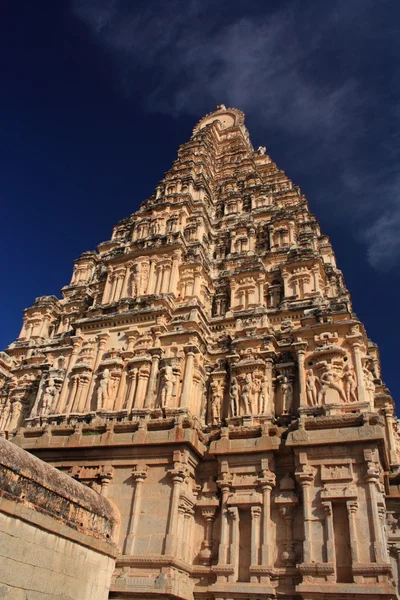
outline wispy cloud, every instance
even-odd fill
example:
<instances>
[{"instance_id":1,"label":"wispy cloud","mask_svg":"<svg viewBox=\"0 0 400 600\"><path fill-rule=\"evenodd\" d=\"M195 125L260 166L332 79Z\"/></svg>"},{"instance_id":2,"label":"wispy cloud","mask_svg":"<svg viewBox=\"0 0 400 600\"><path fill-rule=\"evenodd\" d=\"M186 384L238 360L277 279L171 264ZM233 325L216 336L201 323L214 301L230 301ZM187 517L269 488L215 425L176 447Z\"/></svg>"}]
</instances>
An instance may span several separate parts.
<instances>
[{"instance_id":1,"label":"wispy cloud","mask_svg":"<svg viewBox=\"0 0 400 600\"><path fill-rule=\"evenodd\" d=\"M388 52L400 52L399 36L393 28L395 5L391 0L382 0L378 7L373 0L352 0L340 3L282 1L278 8L271 8L271 3L250 3L239 0L174 0L131 3L123 0L74 0L73 13L90 28L91 33L115 61L115 72L125 93L139 95L148 110L176 115L189 114L198 117L220 102L241 108L250 115L257 115L257 127L281 132L308 153L309 161L316 167L331 161L337 178L314 190L333 214L340 201L340 212L346 214L357 235L367 245L367 259L374 268L381 269L394 266L400 257L400 245L395 232L400 221L400 201L396 188L398 182L394 169L393 138L386 148L379 140L388 137L399 116L385 87L391 76L384 73ZM382 121L377 110L378 105L388 117ZM386 166L376 168L377 160ZM366 152L366 144L371 144L371 151Z\"/></svg>"}]
</instances>

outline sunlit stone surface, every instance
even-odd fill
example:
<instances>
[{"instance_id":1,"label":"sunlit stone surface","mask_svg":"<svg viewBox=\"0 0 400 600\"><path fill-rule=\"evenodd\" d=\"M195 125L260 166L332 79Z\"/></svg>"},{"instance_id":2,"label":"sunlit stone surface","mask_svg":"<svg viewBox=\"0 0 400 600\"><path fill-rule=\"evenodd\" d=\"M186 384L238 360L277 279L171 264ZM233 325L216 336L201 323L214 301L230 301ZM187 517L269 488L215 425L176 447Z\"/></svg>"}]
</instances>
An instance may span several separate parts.
<instances>
[{"instance_id":1,"label":"sunlit stone surface","mask_svg":"<svg viewBox=\"0 0 400 600\"><path fill-rule=\"evenodd\" d=\"M356 315L328 238L324 236L302 193L272 161L264 148L253 150L241 111L221 106L198 123L189 142L179 148L178 157L153 194L138 211L115 226L110 240L75 260L71 282L62 289L62 300L52 296L39 297L26 311L20 336L0 357L0 375L2 379L0 427L5 437L108 497L121 513L119 550L109 598L255 599L397 598L400 557L399 439L393 401L381 378L379 354Z\"/></svg>"}]
</instances>

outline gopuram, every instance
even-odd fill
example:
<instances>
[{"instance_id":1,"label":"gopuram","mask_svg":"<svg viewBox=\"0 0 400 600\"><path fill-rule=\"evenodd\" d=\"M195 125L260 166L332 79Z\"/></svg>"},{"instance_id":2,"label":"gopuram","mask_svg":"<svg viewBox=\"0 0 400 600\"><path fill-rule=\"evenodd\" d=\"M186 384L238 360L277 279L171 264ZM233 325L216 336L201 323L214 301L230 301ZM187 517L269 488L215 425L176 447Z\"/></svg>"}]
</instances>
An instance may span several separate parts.
<instances>
[{"instance_id":1,"label":"gopuram","mask_svg":"<svg viewBox=\"0 0 400 600\"><path fill-rule=\"evenodd\" d=\"M119 549L109 595L111 599L254 600L278 598L286 600L398 599L400 560L400 441L393 401L381 378L379 351L356 316L328 237L322 234L302 192L271 159L264 148L253 149L242 112L222 105L202 119L151 197L135 213L115 225L111 238L75 261L71 282L62 289L62 298L41 296L25 311L21 335L0 355L1 401L0 428L5 438L105 496L120 512Z\"/></svg>"}]
</instances>

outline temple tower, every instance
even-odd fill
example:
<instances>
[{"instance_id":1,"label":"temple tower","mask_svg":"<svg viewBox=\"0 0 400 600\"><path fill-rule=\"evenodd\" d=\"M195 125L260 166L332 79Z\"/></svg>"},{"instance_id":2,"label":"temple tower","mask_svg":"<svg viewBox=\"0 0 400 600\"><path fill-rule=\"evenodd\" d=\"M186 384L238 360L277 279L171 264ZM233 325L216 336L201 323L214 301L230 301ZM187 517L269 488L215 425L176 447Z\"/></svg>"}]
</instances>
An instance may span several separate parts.
<instances>
[{"instance_id":1,"label":"temple tower","mask_svg":"<svg viewBox=\"0 0 400 600\"><path fill-rule=\"evenodd\" d=\"M115 599L157 597L204 600L279 598L313 600L397 598L400 560L400 444L393 400L381 379L379 353L352 310L351 301L329 240L310 211L305 197L261 147L254 151L241 111L221 106L198 122L189 141L180 147L175 163L139 210L116 225L110 239L75 260L71 282L62 289L62 298L41 296L25 311L21 335L0 356L1 400L0 429L8 439L95 489L118 506L121 517L119 553L109 597Z\"/></svg>"}]
</instances>

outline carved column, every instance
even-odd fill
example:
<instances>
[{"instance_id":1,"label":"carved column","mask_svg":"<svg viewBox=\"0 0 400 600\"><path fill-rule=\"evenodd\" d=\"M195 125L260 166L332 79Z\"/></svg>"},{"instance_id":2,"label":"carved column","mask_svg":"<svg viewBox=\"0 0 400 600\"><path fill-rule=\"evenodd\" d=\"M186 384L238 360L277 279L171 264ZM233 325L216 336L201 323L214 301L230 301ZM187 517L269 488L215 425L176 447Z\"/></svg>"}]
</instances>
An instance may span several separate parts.
<instances>
[{"instance_id":1,"label":"carved column","mask_svg":"<svg viewBox=\"0 0 400 600\"><path fill-rule=\"evenodd\" d=\"M104 497L108 497L108 491L109 485L113 477L114 470L115 469L111 466L107 467L102 467L101 471L99 475L100 485L101 486L100 495Z\"/></svg>"},{"instance_id":2,"label":"carved column","mask_svg":"<svg viewBox=\"0 0 400 600\"><path fill-rule=\"evenodd\" d=\"M368 486L370 502L369 506L371 517L371 525L373 542L372 543L374 551L375 562L386 562L386 558L382 543L382 533L380 520L378 510L377 486L379 481L379 472L375 463L371 461L371 456L367 456L368 464L367 474L366 475L365 480ZM370 451L363 451L366 453L370 454Z\"/></svg>"},{"instance_id":3,"label":"carved column","mask_svg":"<svg viewBox=\"0 0 400 600\"><path fill-rule=\"evenodd\" d=\"M194 279L193 296L195 296L200 299L201 281L201 274L199 269L194 270Z\"/></svg>"},{"instance_id":4,"label":"carved column","mask_svg":"<svg viewBox=\"0 0 400 600\"><path fill-rule=\"evenodd\" d=\"M237 507L229 507L227 511L231 521L231 536L230 553L230 557L229 564L234 568L234 573L227 578L231 582L235 582L238 580L239 568L239 511Z\"/></svg>"},{"instance_id":5,"label":"carved column","mask_svg":"<svg viewBox=\"0 0 400 600\"><path fill-rule=\"evenodd\" d=\"M228 511L227 502L231 486L231 479L227 474L223 474L222 479L217 482L221 490L222 495L221 504L221 524L220 539L218 557L218 565L224 566L228 564L228 559L229 529L227 509Z\"/></svg>"},{"instance_id":6,"label":"carved column","mask_svg":"<svg viewBox=\"0 0 400 600\"><path fill-rule=\"evenodd\" d=\"M251 509L251 567L259 565L260 541L260 528L261 506L252 506Z\"/></svg>"},{"instance_id":7,"label":"carved column","mask_svg":"<svg viewBox=\"0 0 400 600\"><path fill-rule=\"evenodd\" d=\"M177 534L179 500L182 484L185 478L185 473L183 469L174 469L168 472L171 475L173 483L170 506L168 527L165 546L165 554L168 555L175 556L176 552Z\"/></svg>"},{"instance_id":8,"label":"carved column","mask_svg":"<svg viewBox=\"0 0 400 600\"><path fill-rule=\"evenodd\" d=\"M289 292L288 286L288 282L289 274L286 272L282 272L283 286L283 292L284 298L286 298L291 295Z\"/></svg>"},{"instance_id":9,"label":"carved column","mask_svg":"<svg viewBox=\"0 0 400 600\"><path fill-rule=\"evenodd\" d=\"M366 397L364 381L364 377L362 365L361 354L362 343L358 341L354 341L351 345L353 352L355 369L356 373L357 381L357 386L358 398L360 402L366 402Z\"/></svg>"},{"instance_id":10,"label":"carved column","mask_svg":"<svg viewBox=\"0 0 400 600\"><path fill-rule=\"evenodd\" d=\"M135 396L135 408L143 408L148 379L149 375L149 371L147 366L142 366L139 370L138 377L138 381Z\"/></svg>"},{"instance_id":11,"label":"carved column","mask_svg":"<svg viewBox=\"0 0 400 600\"><path fill-rule=\"evenodd\" d=\"M312 273L314 286L315 293L320 293L319 278L319 268L318 266L314 266L312 269Z\"/></svg>"},{"instance_id":12,"label":"carved column","mask_svg":"<svg viewBox=\"0 0 400 600\"><path fill-rule=\"evenodd\" d=\"M132 500L132 508L130 524L125 547L125 554L133 555L134 553L135 540L137 535L137 530L140 514L142 499L142 491L143 483L147 476L147 467L140 469L136 466L131 475L135 483L135 488Z\"/></svg>"},{"instance_id":13,"label":"carved column","mask_svg":"<svg viewBox=\"0 0 400 600\"><path fill-rule=\"evenodd\" d=\"M394 410L392 406L388 406L383 409L383 413L385 417L385 421L386 429L389 451L390 463L395 464L398 462L397 458L395 438L394 437L394 428L396 419L394 415Z\"/></svg>"},{"instance_id":14,"label":"carved column","mask_svg":"<svg viewBox=\"0 0 400 600\"><path fill-rule=\"evenodd\" d=\"M312 512L311 508L312 501L310 491L311 486L315 476L315 469L308 465L303 465L302 470L297 472L296 475L302 489L303 495L303 515L304 531L303 554L303 563L309 563L313 561L312 542Z\"/></svg>"},{"instance_id":15,"label":"carved column","mask_svg":"<svg viewBox=\"0 0 400 600\"><path fill-rule=\"evenodd\" d=\"M261 563L264 567L272 565L272 556L271 554L269 534L271 527L271 493L276 481L275 475L267 469L263 470L263 475L259 482L263 495L262 517L263 515L262 529Z\"/></svg>"},{"instance_id":16,"label":"carved column","mask_svg":"<svg viewBox=\"0 0 400 600\"><path fill-rule=\"evenodd\" d=\"M152 361L149 379L145 401L144 406L146 408L154 408L154 398L156 389L157 377L159 366L159 362L161 358L161 354L162 350L157 348L157 349L148 350L152 356Z\"/></svg>"},{"instance_id":17,"label":"carved column","mask_svg":"<svg viewBox=\"0 0 400 600\"><path fill-rule=\"evenodd\" d=\"M66 371L65 377L63 382L60 394L56 412L63 413L66 408L69 407L64 406L66 397L68 392L69 376L72 369L76 361L83 338L77 336L72 339L73 348L72 350ZM71 403L74 397L71 393L69 409L71 409Z\"/></svg>"},{"instance_id":18,"label":"carved column","mask_svg":"<svg viewBox=\"0 0 400 600\"><path fill-rule=\"evenodd\" d=\"M180 252L174 252L172 262L172 268L169 286L169 290L167 291L174 293L175 295L177 291L177 287L179 276L179 267L180 259L181 255Z\"/></svg>"},{"instance_id":19,"label":"carved column","mask_svg":"<svg viewBox=\"0 0 400 600\"><path fill-rule=\"evenodd\" d=\"M212 536L213 524L215 520L216 514L216 508L205 508L200 511L205 522L205 527L204 540L202 541L201 548L199 555L200 561L204 564L209 564L212 556Z\"/></svg>"},{"instance_id":20,"label":"carved column","mask_svg":"<svg viewBox=\"0 0 400 600\"><path fill-rule=\"evenodd\" d=\"M333 523L332 505L331 501L325 501L321 503L321 505L325 512L325 528L326 560L328 563L333 564L335 563L334 532Z\"/></svg>"},{"instance_id":21,"label":"carved column","mask_svg":"<svg viewBox=\"0 0 400 600\"><path fill-rule=\"evenodd\" d=\"M182 388L180 406L183 407L188 407L190 404L190 400L192 388L193 373L194 367L194 357L198 350L195 346L189 346L184 348L186 355L186 360L184 378Z\"/></svg>"},{"instance_id":22,"label":"carved column","mask_svg":"<svg viewBox=\"0 0 400 600\"><path fill-rule=\"evenodd\" d=\"M145 292L146 294L150 294L154 293L154 289L155 289L154 285L155 269L155 261L151 260L150 264L148 282L147 289Z\"/></svg>"},{"instance_id":23,"label":"carved column","mask_svg":"<svg viewBox=\"0 0 400 600\"><path fill-rule=\"evenodd\" d=\"M129 278L131 274L131 269L133 265L133 263L132 262L128 262L126 266L125 273L122 286L121 294L121 298L123 298L127 297L127 290L128 286Z\"/></svg>"},{"instance_id":24,"label":"carved column","mask_svg":"<svg viewBox=\"0 0 400 600\"><path fill-rule=\"evenodd\" d=\"M282 557L285 563L292 566L295 564L295 558L293 539L293 531L294 509L294 505L282 505L279 510L280 513L284 520L285 524L285 549L282 555Z\"/></svg>"},{"instance_id":25,"label":"carved column","mask_svg":"<svg viewBox=\"0 0 400 600\"><path fill-rule=\"evenodd\" d=\"M307 407L307 400L305 378L305 355L307 347L307 343L299 341L294 344L296 349L298 365L299 384L300 400L300 407Z\"/></svg>"},{"instance_id":26,"label":"carved column","mask_svg":"<svg viewBox=\"0 0 400 600\"><path fill-rule=\"evenodd\" d=\"M356 525L357 521L356 516L358 505L356 501L347 501L346 504L348 516L351 548L351 555L353 564L358 562L358 541Z\"/></svg>"},{"instance_id":27,"label":"carved column","mask_svg":"<svg viewBox=\"0 0 400 600\"><path fill-rule=\"evenodd\" d=\"M96 356L88 392L86 403L86 411L90 410L91 406L91 400L96 381L95 376L96 373L104 352L107 341L109 337L109 333L105 332L106 333L101 333L97 335L97 339L98 345Z\"/></svg>"},{"instance_id":28,"label":"carved column","mask_svg":"<svg viewBox=\"0 0 400 600\"><path fill-rule=\"evenodd\" d=\"M184 515L184 537L183 539L185 542L183 546L183 560L190 565L191 559L192 540L193 520L194 510L190 508L187 508Z\"/></svg>"},{"instance_id":29,"label":"carved column","mask_svg":"<svg viewBox=\"0 0 400 600\"><path fill-rule=\"evenodd\" d=\"M171 266L169 264L165 264L164 267L163 279L162 282L161 293L168 293L170 285L171 270Z\"/></svg>"},{"instance_id":30,"label":"carved column","mask_svg":"<svg viewBox=\"0 0 400 600\"><path fill-rule=\"evenodd\" d=\"M127 395L126 410L130 413L134 404L134 400L137 384L137 379L138 369L134 368L129 370L128 375L129 382Z\"/></svg>"}]
</instances>

